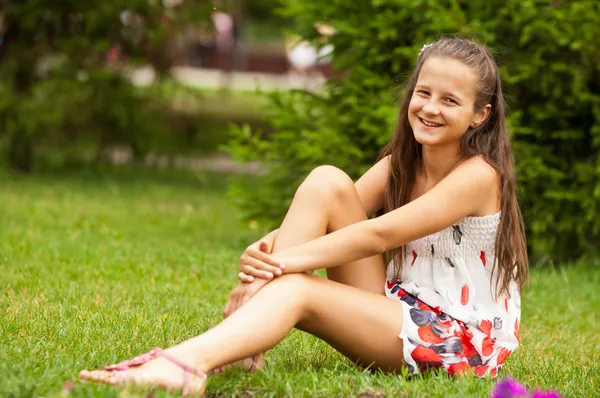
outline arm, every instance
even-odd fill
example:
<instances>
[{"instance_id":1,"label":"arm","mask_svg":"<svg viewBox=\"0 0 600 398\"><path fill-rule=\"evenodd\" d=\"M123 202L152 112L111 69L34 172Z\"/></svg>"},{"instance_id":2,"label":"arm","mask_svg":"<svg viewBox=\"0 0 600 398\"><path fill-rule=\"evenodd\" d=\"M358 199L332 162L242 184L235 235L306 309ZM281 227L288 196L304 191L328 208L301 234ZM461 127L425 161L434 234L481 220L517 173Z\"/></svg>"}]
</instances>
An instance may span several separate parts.
<instances>
[{"instance_id":1,"label":"arm","mask_svg":"<svg viewBox=\"0 0 600 398\"><path fill-rule=\"evenodd\" d=\"M383 207L383 200L389 172L389 155L374 165L366 172L360 178L355 184L358 195L367 216L370 217ZM279 229L276 229L248 247L244 252L240 258L238 278L243 282L250 282L254 281L254 277L244 272L244 266L255 264L259 261L277 267L277 264L269 261L269 256L265 255L271 253ZM271 279L266 276L267 272L274 273L276 268L271 268L260 272L265 279Z\"/></svg>"},{"instance_id":2,"label":"arm","mask_svg":"<svg viewBox=\"0 0 600 398\"><path fill-rule=\"evenodd\" d=\"M499 178L493 168L486 164L482 166L483 159L474 158L462 164L427 193L402 207L377 218L353 224L335 232L298 246L273 254L271 258L285 265L284 273L304 272L322 268L333 267L384 252L403 245L418 238L429 235L453 224L466 216L476 214L489 204L491 193L498 193Z\"/></svg>"}]
</instances>

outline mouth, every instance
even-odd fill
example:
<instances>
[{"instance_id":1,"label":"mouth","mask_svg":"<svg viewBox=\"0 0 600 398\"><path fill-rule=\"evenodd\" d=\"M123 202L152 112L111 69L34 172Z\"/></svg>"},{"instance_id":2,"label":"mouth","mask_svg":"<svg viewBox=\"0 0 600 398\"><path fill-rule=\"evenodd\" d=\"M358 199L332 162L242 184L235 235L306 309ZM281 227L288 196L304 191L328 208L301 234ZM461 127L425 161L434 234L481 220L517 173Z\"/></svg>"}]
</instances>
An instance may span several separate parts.
<instances>
[{"instance_id":1,"label":"mouth","mask_svg":"<svg viewBox=\"0 0 600 398\"><path fill-rule=\"evenodd\" d=\"M428 121L417 116L420 122L427 127L432 128L442 127L444 125L430 121Z\"/></svg>"}]
</instances>

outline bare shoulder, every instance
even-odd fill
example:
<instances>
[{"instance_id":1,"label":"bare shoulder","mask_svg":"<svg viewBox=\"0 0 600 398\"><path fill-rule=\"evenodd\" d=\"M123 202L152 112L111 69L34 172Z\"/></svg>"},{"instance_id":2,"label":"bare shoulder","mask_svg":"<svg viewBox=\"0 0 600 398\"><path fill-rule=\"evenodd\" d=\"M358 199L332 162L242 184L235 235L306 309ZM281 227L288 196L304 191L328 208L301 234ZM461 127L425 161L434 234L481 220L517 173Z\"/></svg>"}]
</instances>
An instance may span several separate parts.
<instances>
[{"instance_id":1,"label":"bare shoulder","mask_svg":"<svg viewBox=\"0 0 600 398\"><path fill-rule=\"evenodd\" d=\"M391 163L391 155L384 156L386 157L381 158L377 164L381 166L382 167L389 168Z\"/></svg>"},{"instance_id":2,"label":"bare shoulder","mask_svg":"<svg viewBox=\"0 0 600 398\"><path fill-rule=\"evenodd\" d=\"M487 215L499 211L500 207L500 199L501 177L497 170L491 165L481 156L474 156L461 164L457 169L458 178L467 180L472 193L479 197L481 206L476 206L479 208L472 216L478 216Z\"/></svg>"},{"instance_id":3,"label":"bare shoulder","mask_svg":"<svg viewBox=\"0 0 600 398\"><path fill-rule=\"evenodd\" d=\"M470 175L476 179L477 184L489 184L488 187L500 185L500 176L496 169L491 165L481 156L475 156L462 163L459 168L463 169L466 175Z\"/></svg>"},{"instance_id":4,"label":"bare shoulder","mask_svg":"<svg viewBox=\"0 0 600 398\"><path fill-rule=\"evenodd\" d=\"M465 161L428 191L408 203L373 220L373 226L378 236L382 237L386 250L400 246L406 243L442 230L468 216L484 216L497 213L500 208L500 177L493 167L486 162L482 157L474 157ZM408 228L402 228L398 226L411 226Z\"/></svg>"}]
</instances>

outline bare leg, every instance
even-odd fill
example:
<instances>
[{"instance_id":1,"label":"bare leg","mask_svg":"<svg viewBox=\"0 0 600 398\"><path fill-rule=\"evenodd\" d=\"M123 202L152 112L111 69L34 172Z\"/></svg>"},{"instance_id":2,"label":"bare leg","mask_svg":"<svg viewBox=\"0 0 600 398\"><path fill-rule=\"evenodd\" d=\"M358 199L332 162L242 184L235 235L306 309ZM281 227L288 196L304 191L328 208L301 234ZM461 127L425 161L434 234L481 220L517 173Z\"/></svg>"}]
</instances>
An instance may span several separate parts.
<instances>
[{"instance_id":1,"label":"bare leg","mask_svg":"<svg viewBox=\"0 0 600 398\"><path fill-rule=\"evenodd\" d=\"M402 341L397 337L402 327L402 305L398 301L376 294L311 275L293 274L279 277L264 287L245 305L213 329L171 348L166 351L184 363L204 371L266 351L278 343L295 327L305 330L323 339L352 360L384 370L398 371L404 366ZM158 358L128 372L118 383L150 384L173 388L182 387L183 371L164 359ZM81 378L105 382L115 382L110 373L105 371L82 371ZM205 380L198 378L191 387L191 391L202 392Z\"/></svg>"},{"instance_id":2,"label":"bare leg","mask_svg":"<svg viewBox=\"0 0 600 398\"><path fill-rule=\"evenodd\" d=\"M273 252L296 246L347 226L368 219L353 182L350 177L341 170L332 166L320 166L313 170L306 178L297 190L279 231L273 247ZM374 256L326 270L328 279L368 291L383 295L385 280L385 266L381 256ZM248 358L233 365L246 369L261 369L265 366L263 359L259 356L254 358ZM217 373L221 372L224 368L216 369Z\"/></svg>"},{"instance_id":3,"label":"bare leg","mask_svg":"<svg viewBox=\"0 0 600 398\"><path fill-rule=\"evenodd\" d=\"M367 218L351 179L340 170L330 166L323 166L316 169L310 174L299 188L284 220L275 243L274 251L282 250L313 239ZM328 278L360 289L382 295L385 281L385 274L383 260L379 255L328 270ZM351 358L364 361L365 356L355 355L342 344L336 344L334 335L328 336L328 326L321 327L321 322L313 320L299 323L298 327L323 338ZM153 366L160 369L166 381L158 382L159 385L172 383L173 378L163 371L165 367L174 367L159 359L144 366L146 376L151 378L153 384L157 384L157 379L148 372ZM101 372L91 376L88 372L82 376L101 380L111 376ZM392 322L401 322L401 309L399 305L394 316L389 317ZM402 344L396 337L401 325L396 327L390 337L394 344ZM281 340L295 324L288 325L274 344ZM266 286L263 290L282 280L290 280L287 275ZM338 322L333 331L342 328L343 322ZM200 368L212 365L213 361L207 361L208 365L199 363ZM267 324L262 326L272 332L272 325ZM239 326L243 331L252 325ZM336 299L346 302L347 298L336 297ZM231 362L219 362L216 366L220 366ZM178 347L182 347L188 343L172 348L176 352ZM208 331L208 336L214 335L214 331ZM272 347L270 343L265 345L265 349ZM323 320L337 319L333 316ZM248 356L257 354L257 351L248 354ZM186 348L180 354L184 357ZM181 380L181 375L173 380ZM238 351L235 358L240 359ZM350 329L357 325L348 325ZM401 355L393 357L399 360ZM272 316L271 321L278 318ZM182 372L175 368L174 372ZM344 312L339 312L337 318ZM373 312L370 308L366 312ZM224 324L230 322L229 318ZM219 325L215 330L221 329Z\"/></svg>"},{"instance_id":4,"label":"bare leg","mask_svg":"<svg viewBox=\"0 0 600 398\"><path fill-rule=\"evenodd\" d=\"M312 171L298 189L278 233L274 246L274 252L286 249L301 244L360 221L366 220L367 216L363 208L353 182L343 171L332 166L321 166ZM326 270L328 279L384 295L385 273L385 266L381 256L375 256Z\"/></svg>"}]
</instances>

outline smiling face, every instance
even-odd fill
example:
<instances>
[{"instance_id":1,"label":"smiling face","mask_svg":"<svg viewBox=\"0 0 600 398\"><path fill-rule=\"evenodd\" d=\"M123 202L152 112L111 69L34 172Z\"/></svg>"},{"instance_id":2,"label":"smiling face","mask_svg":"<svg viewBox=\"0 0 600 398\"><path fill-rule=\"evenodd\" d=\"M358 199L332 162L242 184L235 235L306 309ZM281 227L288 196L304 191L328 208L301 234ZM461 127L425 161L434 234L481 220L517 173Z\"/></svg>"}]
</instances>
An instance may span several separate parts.
<instances>
[{"instance_id":1,"label":"smiling face","mask_svg":"<svg viewBox=\"0 0 600 398\"><path fill-rule=\"evenodd\" d=\"M423 145L440 145L455 144L460 145L460 140L469 127L475 127L485 121L491 109L489 104L484 109L476 111L474 107L476 96L477 75L469 68L459 61L449 58L431 57L425 61L420 71L415 89L410 101L408 111L408 118L416 140Z\"/></svg>"}]
</instances>

